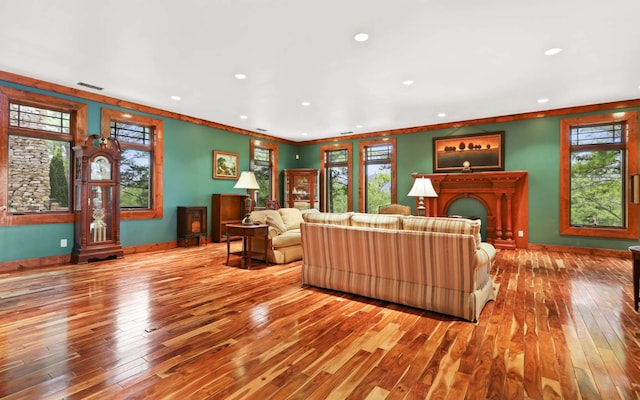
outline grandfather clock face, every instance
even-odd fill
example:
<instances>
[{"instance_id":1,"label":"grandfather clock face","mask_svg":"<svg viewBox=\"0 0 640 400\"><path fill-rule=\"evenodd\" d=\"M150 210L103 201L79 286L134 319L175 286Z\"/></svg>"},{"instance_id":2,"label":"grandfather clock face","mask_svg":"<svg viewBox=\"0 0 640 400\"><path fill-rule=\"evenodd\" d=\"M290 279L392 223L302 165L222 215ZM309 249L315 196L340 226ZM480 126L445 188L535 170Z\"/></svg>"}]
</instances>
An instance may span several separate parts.
<instances>
[{"instance_id":1,"label":"grandfather clock face","mask_svg":"<svg viewBox=\"0 0 640 400\"><path fill-rule=\"evenodd\" d=\"M91 163L91 169L90 167L91 175L91 180L111 180L111 164L109 160L104 156L96 156Z\"/></svg>"}]
</instances>

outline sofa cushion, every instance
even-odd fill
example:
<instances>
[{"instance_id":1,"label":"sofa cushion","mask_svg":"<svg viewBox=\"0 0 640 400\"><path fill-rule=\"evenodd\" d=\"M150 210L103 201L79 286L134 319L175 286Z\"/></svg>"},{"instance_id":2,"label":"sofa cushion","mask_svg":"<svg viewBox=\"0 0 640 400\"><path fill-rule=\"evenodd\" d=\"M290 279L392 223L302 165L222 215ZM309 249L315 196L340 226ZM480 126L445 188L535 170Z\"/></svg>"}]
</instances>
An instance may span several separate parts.
<instances>
[{"instance_id":1,"label":"sofa cushion","mask_svg":"<svg viewBox=\"0 0 640 400\"><path fill-rule=\"evenodd\" d=\"M475 239L477 248L480 248L481 238L480 230L481 224L481 220L472 220L464 218L434 217L426 217L408 216L403 218L403 229L414 231L437 232L459 234L466 234L473 235Z\"/></svg>"},{"instance_id":2,"label":"sofa cushion","mask_svg":"<svg viewBox=\"0 0 640 400\"><path fill-rule=\"evenodd\" d=\"M277 234L280 235L287 231L287 228L282 219L283 218L276 218L271 215L267 215L265 222L276 231Z\"/></svg>"},{"instance_id":3,"label":"sofa cushion","mask_svg":"<svg viewBox=\"0 0 640 400\"><path fill-rule=\"evenodd\" d=\"M280 235L276 237L272 238L272 248L277 249L292 246L301 245L301 236L300 229L293 229L287 231Z\"/></svg>"},{"instance_id":4,"label":"sofa cushion","mask_svg":"<svg viewBox=\"0 0 640 400\"><path fill-rule=\"evenodd\" d=\"M299 229L300 225L303 221L302 214L300 210L295 208L280 208L278 211L284 223L288 230L295 229Z\"/></svg>"},{"instance_id":5,"label":"sofa cushion","mask_svg":"<svg viewBox=\"0 0 640 400\"><path fill-rule=\"evenodd\" d=\"M355 213L351 215L351 226L368 227L373 228L396 229L402 229L402 217L397 215L368 214L362 213Z\"/></svg>"},{"instance_id":6,"label":"sofa cushion","mask_svg":"<svg viewBox=\"0 0 640 400\"><path fill-rule=\"evenodd\" d=\"M304 221L312 223L320 223L336 225L345 226L350 226L350 221L351 213L304 213L303 216Z\"/></svg>"}]
</instances>

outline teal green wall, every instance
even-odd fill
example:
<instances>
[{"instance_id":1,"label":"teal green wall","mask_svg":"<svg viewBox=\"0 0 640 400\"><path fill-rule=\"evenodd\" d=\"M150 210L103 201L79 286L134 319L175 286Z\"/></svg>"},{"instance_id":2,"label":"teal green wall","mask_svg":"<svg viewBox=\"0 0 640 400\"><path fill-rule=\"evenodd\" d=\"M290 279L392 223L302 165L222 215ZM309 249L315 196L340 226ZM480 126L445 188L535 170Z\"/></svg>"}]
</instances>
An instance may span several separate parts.
<instances>
[{"instance_id":1,"label":"teal green wall","mask_svg":"<svg viewBox=\"0 0 640 400\"><path fill-rule=\"evenodd\" d=\"M121 242L124 247L176 241L177 206L204 205L208 207L209 220L211 215L211 193L245 193L245 190L233 189L236 180L213 179L212 161L214 149L238 153L240 160L240 171L249 169L249 145L252 138L246 135L235 133L164 117L141 113L164 120L164 132L163 219L125 220L121 222ZM73 224L49 224L43 225L0 227L0 262L69 254L73 246ZM124 109L69 96L63 96L6 82L0 82L0 86L6 86L74 100L88 105L88 134L99 133L101 108ZM294 162L297 146L278 143L281 167L295 168ZM67 239L68 247L60 248L60 239ZM137 111L126 110L132 113L141 114ZM208 225L209 236L212 228Z\"/></svg>"},{"instance_id":2,"label":"teal green wall","mask_svg":"<svg viewBox=\"0 0 640 400\"><path fill-rule=\"evenodd\" d=\"M559 236L559 139L560 119L576 115L569 115L561 117L550 117L397 135L397 203L414 206L414 199L407 196L413 181L411 172L432 173L432 141L434 137L463 135L484 132L505 131L505 170L528 170L529 196L529 243L624 250L638 241L567 236ZM150 115L164 120L164 216L160 219L121 221L121 240L124 247L176 241L176 206L203 205L210 207L211 193L244 193L233 188L234 180L212 179L212 150L221 150L240 154L240 171L249 169L249 145L251 137L178 120ZM0 262L69 254L73 245L73 224L49 224L29 226L0 227ZM279 197L283 198L283 168L320 168L320 146L327 143L292 145L273 141L278 144L279 160ZM111 106L0 81L0 85L61 97L88 104L88 133L99 133L101 107L116 108ZM341 142L353 142L354 160L353 167L353 209L358 210L358 139L346 139ZM477 211L472 204L467 206L455 204L457 214L476 215ZM59 248L60 239L68 239L68 248ZM367 136L366 140L376 139Z\"/></svg>"},{"instance_id":3,"label":"teal green wall","mask_svg":"<svg viewBox=\"0 0 640 400\"><path fill-rule=\"evenodd\" d=\"M589 237L563 236L559 234L559 210L560 124L561 119L583 115L640 110L639 108L625 110L621 109L607 110L595 113L569 115L463 127L395 135L397 147L397 202L414 207L415 203L414 199L407 196L413 182L411 172L428 173L433 172L432 142L434 137L442 137L501 131L505 131L505 170L523 170L528 172L529 213L529 243L540 244L625 250L631 245L637 245L639 241ZM354 168L353 174L354 190L353 209L358 210L357 196L358 190L358 139L337 141L337 143L353 142ZM324 144L307 145L304 149L305 158L310 160L305 167L312 168L319 168L320 146ZM452 213L467 215L478 215L477 206L468 202L468 206L456 204L456 208ZM368 137L363 140L371 140L376 138Z\"/></svg>"}]
</instances>

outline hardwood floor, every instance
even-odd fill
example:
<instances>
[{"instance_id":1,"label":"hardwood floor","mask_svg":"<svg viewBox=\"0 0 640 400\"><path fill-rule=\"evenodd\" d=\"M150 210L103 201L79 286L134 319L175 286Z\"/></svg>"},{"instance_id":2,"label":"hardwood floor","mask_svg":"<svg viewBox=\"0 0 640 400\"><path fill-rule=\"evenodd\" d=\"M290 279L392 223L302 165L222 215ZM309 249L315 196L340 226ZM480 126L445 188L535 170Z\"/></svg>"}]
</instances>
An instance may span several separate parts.
<instances>
[{"instance_id":1,"label":"hardwood floor","mask_svg":"<svg viewBox=\"0 0 640 400\"><path fill-rule=\"evenodd\" d=\"M492 273L500 287L496 301L488 303L477 323L374 300L301 286L300 262L247 270L223 265L227 244L211 245L151 253L127 255L126 259L0 274L0 396L7 399L158 399L162 398L197 399L464 399L631 399L640 398L640 322L632 307L631 259L533 251L499 251Z\"/></svg>"}]
</instances>

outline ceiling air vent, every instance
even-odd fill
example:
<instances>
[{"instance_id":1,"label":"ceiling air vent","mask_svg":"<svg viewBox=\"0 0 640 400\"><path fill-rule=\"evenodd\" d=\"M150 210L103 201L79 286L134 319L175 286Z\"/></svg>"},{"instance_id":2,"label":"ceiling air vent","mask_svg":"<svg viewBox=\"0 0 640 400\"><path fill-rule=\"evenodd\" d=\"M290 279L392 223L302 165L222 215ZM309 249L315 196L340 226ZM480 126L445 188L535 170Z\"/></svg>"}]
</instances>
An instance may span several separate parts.
<instances>
[{"instance_id":1,"label":"ceiling air vent","mask_svg":"<svg viewBox=\"0 0 640 400\"><path fill-rule=\"evenodd\" d=\"M256 128L257 131L264 132L268 132L268 130L266 129L260 128Z\"/></svg>"},{"instance_id":2,"label":"ceiling air vent","mask_svg":"<svg viewBox=\"0 0 640 400\"><path fill-rule=\"evenodd\" d=\"M341 135L345 135L352 134L355 132L351 131L346 131L348 132L344 132L338 133Z\"/></svg>"},{"instance_id":3,"label":"ceiling air vent","mask_svg":"<svg viewBox=\"0 0 640 400\"><path fill-rule=\"evenodd\" d=\"M79 86L83 86L92 89L101 91L104 88L94 85L83 82L79 82L77 83Z\"/></svg>"}]
</instances>

